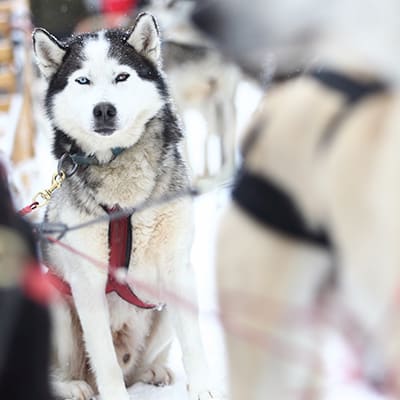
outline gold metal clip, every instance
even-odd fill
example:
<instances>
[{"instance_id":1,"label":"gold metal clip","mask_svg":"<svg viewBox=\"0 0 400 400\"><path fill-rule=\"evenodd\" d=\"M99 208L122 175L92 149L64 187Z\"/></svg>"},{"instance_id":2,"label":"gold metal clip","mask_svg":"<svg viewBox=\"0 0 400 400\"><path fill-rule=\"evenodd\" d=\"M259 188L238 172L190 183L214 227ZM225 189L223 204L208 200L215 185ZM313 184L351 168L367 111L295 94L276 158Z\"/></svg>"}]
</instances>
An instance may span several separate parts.
<instances>
[{"instance_id":1,"label":"gold metal clip","mask_svg":"<svg viewBox=\"0 0 400 400\"><path fill-rule=\"evenodd\" d=\"M65 173L61 170L53 175L51 185L49 188L44 190L37 193L33 199L33 202L37 202L39 207L45 206L50 200L52 196L54 191L60 188L62 184L66 177Z\"/></svg>"}]
</instances>

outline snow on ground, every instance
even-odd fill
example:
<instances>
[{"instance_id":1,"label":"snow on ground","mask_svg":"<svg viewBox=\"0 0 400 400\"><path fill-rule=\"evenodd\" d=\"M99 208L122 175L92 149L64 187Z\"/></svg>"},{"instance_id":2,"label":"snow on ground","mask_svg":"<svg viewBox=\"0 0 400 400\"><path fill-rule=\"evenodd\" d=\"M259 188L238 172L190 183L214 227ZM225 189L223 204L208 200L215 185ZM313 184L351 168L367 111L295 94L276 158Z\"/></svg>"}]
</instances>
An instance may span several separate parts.
<instances>
[{"instance_id":1,"label":"snow on ground","mask_svg":"<svg viewBox=\"0 0 400 400\"><path fill-rule=\"evenodd\" d=\"M201 313L200 318L202 334L210 369L210 374L214 379L214 386L219 389L221 393L227 393L227 377L225 355L221 326L215 316L216 304L216 291L214 275L215 271L214 259L216 230L219 218L228 198L226 192L216 191L195 200L195 215L196 229L191 258L197 281L199 302ZM345 372L347 368L351 368L352 362L351 354L341 340L336 338L329 341L325 349L328 375L325 400L384 400L370 392L365 386L358 382L349 382L345 380ZM32 186L26 191L21 193L20 206L29 202L33 193L46 187L49 183L56 164L50 155L50 140L47 134L46 124L39 108L35 114L39 124L42 129L38 132L36 148L37 155L35 161L24 164L14 176L18 179L20 171L29 171L32 178ZM179 346L175 343L171 352L170 365L176 374L176 380L174 384L168 387L161 388L143 384L136 384L129 390L132 399L149 400L186 400L186 382L180 358ZM195 169L200 169L203 155L197 149L203 149L202 141L205 134L205 125L201 118L194 110L186 114L184 118L190 140L192 151L190 152ZM261 95L258 89L248 82L244 82L239 87L237 95L238 121L238 129L240 133L246 125ZM215 155L219 152L211 149ZM214 170L219 167L217 162Z\"/></svg>"}]
</instances>

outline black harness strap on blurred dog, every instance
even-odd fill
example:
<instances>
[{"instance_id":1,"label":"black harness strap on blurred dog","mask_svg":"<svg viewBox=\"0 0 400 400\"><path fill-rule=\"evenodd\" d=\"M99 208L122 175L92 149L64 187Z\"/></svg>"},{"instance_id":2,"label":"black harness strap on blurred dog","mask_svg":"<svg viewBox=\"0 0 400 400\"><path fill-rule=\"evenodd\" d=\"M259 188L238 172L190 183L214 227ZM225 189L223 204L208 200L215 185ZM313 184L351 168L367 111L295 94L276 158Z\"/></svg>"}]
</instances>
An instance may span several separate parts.
<instances>
[{"instance_id":1,"label":"black harness strap on blurred dog","mask_svg":"<svg viewBox=\"0 0 400 400\"><path fill-rule=\"evenodd\" d=\"M321 146L325 146L331 142L335 136L335 133L338 132L340 126L346 118L352 111L354 106L367 97L382 93L387 90L387 86L381 81L376 80L370 81L358 81L344 75L331 70L320 70L318 71L310 71L308 75L316 80L322 85L341 94L345 99L345 104L331 120L321 137L320 144Z\"/></svg>"},{"instance_id":2,"label":"black harness strap on blurred dog","mask_svg":"<svg viewBox=\"0 0 400 400\"><path fill-rule=\"evenodd\" d=\"M347 100L347 104L353 104L368 96L381 93L387 90L387 86L383 82L378 80L366 82L353 79L343 74L330 70L323 69L316 71L311 71L305 76L309 75L323 85L333 90L340 92Z\"/></svg>"},{"instance_id":3,"label":"black harness strap on blurred dog","mask_svg":"<svg viewBox=\"0 0 400 400\"><path fill-rule=\"evenodd\" d=\"M232 197L237 204L257 221L292 239L299 240L327 249L332 248L328 233L321 229L314 229L309 226L293 199L273 181L244 169L238 175ZM380 81L366 82L357 81L334 71L326 70L308 72L309 75L323 85L342 94L346 99L345 112L337 114L324 135L331 138L333 133L347 114L347 110L353 105L368 96L384 92L388 88Z\"/></svg>"},{"instance_id":4,"label":"black harness strap on blurred dog","mask_svg":"<svg viewBox=\"0 0 400 400\"><path fill-rule=\"evenodd\" d=\"M314 231L308 226L296 205L289 195L288 195L275 184L271 181L250 172L244 170L239 173L233 193L233 198L238 205L258 221L272 228L278 232L294 239L306 241L321 247L330 248L329 236L324 231Z\"/></svg>"}]
</instances>

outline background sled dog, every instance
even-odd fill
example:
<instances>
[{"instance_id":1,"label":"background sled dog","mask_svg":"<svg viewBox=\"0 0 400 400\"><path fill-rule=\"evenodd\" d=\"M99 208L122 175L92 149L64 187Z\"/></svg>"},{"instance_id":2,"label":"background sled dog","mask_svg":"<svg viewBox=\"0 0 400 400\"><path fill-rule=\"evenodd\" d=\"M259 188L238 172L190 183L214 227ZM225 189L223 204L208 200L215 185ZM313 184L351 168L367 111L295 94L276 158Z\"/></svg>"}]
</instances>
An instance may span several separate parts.
<instances>
[{"instance_id":1,"label":"background sled dog","mask_svg":"<svg viewBox=\"0 0 400 400\"><path fill-rule=\"evenodd\" d=\"M194 171L194 175L201 175L208 176L210 172L210 141L213 134L220 139L220 164L229 170L233 168L235 159L236 116L235 96L240 77L238 68L223 55L215 46L191 21L191 15L196 4L195 0L148 0L142 2L143 9L156 16L163 34L162 52L165 70L168 74L172 95L181 113L189 109L195 109L201 113L207 125L207 135L204 142L204 167L202 171ZM186 151L189 158L190 152Z\"/></svg>"},{"instance_id":2,"label":"background sled dog","mask_svg":"<svg viewBox=\"0 0 400 400\"><path fill-rule=\"evenodd\" d=\"M244 142L244 166L220 230L218 265L220 296L227 334L233 400L323 398L321 367L321 330L313 317L326 304L327 286L334 290L332 317L347 315L360 327L358 344L361 372L367 380L399 399L399 326L397 317L400 257L398 244L400 228L400 165L398 157L400 116L398 53L400 4L396 1L333 1L329 5L312 0L278 2L257 0L245 4L253 18L246 25L265 29L264 49L278 56L278 65L289 59L293 69L308 67L303 76L272 87L261 104ZM247 342L230 333L235 325L254 333L255 339ZM330 280L336 274L336 282Z\"/></svg>"},{"instance_id":3,"label":"background sled dog","mask_svg":"<svg viewBox=\"0 0 400 400\"><path fill-rule=\"evenodd\" d=\"M65 155L61 167L71 174L52 198L46 213L46 221L75 225L107 214L113 208L130 209L144 201L153 199L182 190L188 182L185 166L177 148L183 136L172 108L161 67L159 32L154 17L141 13L131 31L108 30L74 36L62 43L42 28L33 33L34 48L39 68L48 81L46 100L47 113L54 131L54 155L58 159ZM174 328L181 344L191 400L211 399L214 395L209 391L204 356L197 321L173 303L162 311L141 309L122 300L117 293L104 294L109 281L106 269L73 255L63 248L47 244L44 249L45 258L53 273L69 285L72 295L54 305L54 349L53 384L57 395L63 398L88 399L98 391L104 400L125 400L129 398L125 385L140 381L158 385L169 384L173 378L165 363ZM183 199L131 215L127 230L131 231L132 249L124 255L130 261L126 275L132 290L147 305L168 302L164 290L175 291L188 298L193 297L193 281L188 258L192 233L191 201ZM62 240L64 244L75 248L107 265L109 260L109 223L99 223L78 231L69 232ZM150 293L143 284L154 288Z\"/></svg>"}]
</instances>

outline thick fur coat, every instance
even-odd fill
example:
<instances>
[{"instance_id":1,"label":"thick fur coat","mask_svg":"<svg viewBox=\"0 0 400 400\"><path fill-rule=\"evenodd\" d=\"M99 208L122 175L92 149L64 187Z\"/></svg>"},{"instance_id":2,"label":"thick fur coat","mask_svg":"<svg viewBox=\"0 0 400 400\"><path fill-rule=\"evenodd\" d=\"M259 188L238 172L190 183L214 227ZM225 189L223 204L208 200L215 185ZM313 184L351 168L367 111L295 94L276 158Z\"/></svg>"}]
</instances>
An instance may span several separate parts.
<instances>
[{"instance_id":1,"label":"thick fur coat","mask_svg":"<svg viewBox=\"0 0 400 400\"><path fill-rule=\"evenodd\" d=\"M96 161L90 164L79 165L75 173L66 180L50 201L45 218L50 222L62 222L72 226L106 215L104 208L118 204L122 209L131 209L139 204L181 191L188 186L186 170L178 148L182 133L168 95L168 90L161 67L159 31L154 18L146 13L138 17L134 28L128 31L112 30L75 36L61 43L43 29L34 31L34 48L39 67L48 81L46 104L49 119L54 131L54 155L58 159L64 154L78 154ZM108 271L56 245L44 246L45 261L71 287L72 297L63 298L53 306L54 326L53 387L60 398L88 399L99 392L104 400L125 400L129 398L126 387L138 381L159 385L172 383L172 373L165 364L174 330L182 347L184 365L187 373L191 399L209 399L211 395L207 387L206 367L196 318L187 315L176 303L170 304L162 311L140 309L125 302L116 293L104 294ZM191 200L181 199L136 213L131 216L133 239L130 264L127 271L127 279L135 293L144 301L155 304L168 302L166 291L178 292L185 297L192 297L194 285L189 265L189 256L192 234ZM70 232L62 239L64 243L107 265L109 256L108 223L103 222ZM71 166L66 163L61 166L68 171ZM118 147L119 155L112 154Z\"/></svg>"}]
</instances>

